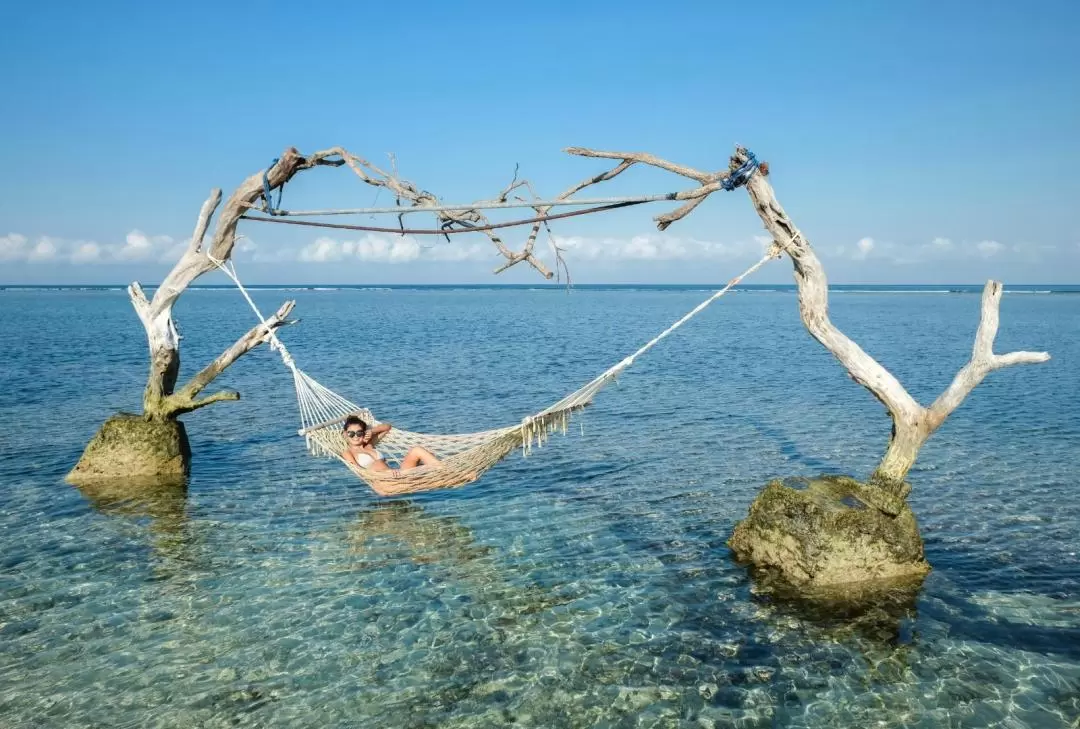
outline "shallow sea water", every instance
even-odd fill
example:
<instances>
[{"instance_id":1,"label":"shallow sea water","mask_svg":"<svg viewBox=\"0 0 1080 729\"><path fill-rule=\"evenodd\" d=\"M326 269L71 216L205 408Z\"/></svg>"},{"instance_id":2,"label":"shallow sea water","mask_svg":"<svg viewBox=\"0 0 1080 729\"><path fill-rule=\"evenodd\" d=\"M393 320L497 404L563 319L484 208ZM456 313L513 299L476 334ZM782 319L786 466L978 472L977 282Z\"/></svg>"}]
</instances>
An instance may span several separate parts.
<instances>
[{"instance_id":1,"label":"shallow sea water","mask_svg":"<svg viewBox=\"0 0 1080 729\"><path fill-rule=\"evenodd\" d=\"M137 409L146 365L142 331L122 291L2 291L0 382L0 727L776 727L1080 727L1080 295L1005 295L997 350L1048 349L1052 362L993 372L927 445L910 480L932 572L915 598L852 615L777 601L732 560L724 540L768 479L838 473L867 476L888 439L888 416L802 329L791 292L740 292L723 299L637 364L562 436L527 458L516 453L471 487L401 499L378 499L334 461L308 458L299 437L290 377L273 352L259 351L243 359L218 382L244 396L186 417L196 459L187 492L163 489L134 498L68 486L61 480L101 421L115 410ZM301 367L327 385L409 429L458 432L514 422L594 376L704 298L700 290L514 291L442 290L255 292L266 311L294 296L301 324L283 332ZM831 300L835 322L894 372L922 403L935 398L969 354L979 308L978 294L844 293ZM177 306L188 375L254 323L235 291L190 291Z\"/></svg>"}]
</instances>

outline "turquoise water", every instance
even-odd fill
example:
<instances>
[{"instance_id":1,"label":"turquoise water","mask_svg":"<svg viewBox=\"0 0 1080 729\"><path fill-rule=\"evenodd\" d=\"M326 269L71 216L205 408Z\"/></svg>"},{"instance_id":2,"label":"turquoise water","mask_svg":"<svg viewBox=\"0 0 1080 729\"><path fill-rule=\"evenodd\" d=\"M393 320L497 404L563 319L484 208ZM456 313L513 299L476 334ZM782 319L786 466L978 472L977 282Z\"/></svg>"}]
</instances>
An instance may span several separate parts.
<instances>
[{"instance_id":1,"label":"turquoise water","mask_svg":"<svg viewBox=\"0 0 1080 729\"><path fill-rule=\"evenodd\" d=\"M870 472L889 435L886 413L802 330L790 291L744 291L725 298L651 353L597 400L571 432L525 459L516 453L478 483L461 490L380 501L336 463L304 455L287 371L269 350L242 359L219 382L244 396L186 417L196 456L187 494L166 489L134 499L74 488L61 481L96 428L112 411L137 409L146 366L143 333L122 291L0 291L0 578L0 727L543 727L584 726L775 727L1076 727L1080 709L1080 295L1006 295L997 349L1048 349L1052 362L993 373L927 445L912 476L913 500L934 569L913 603L899 600L849 615L777 601L732 561L724 542L762 484L772 478ZM420 289L255 292L265 310L295 296L300 323L283 334L305 371L405 428L457 432L514 422L599 373L702 299L700 290L603 288L578 290ZM833 318L926 403L937 395L968 356L980 306L977 293L876 292L835 294ZM188 374L253 324L234 290L205 290L186 293L177 310Z\"/></svg>"}]
</instances>

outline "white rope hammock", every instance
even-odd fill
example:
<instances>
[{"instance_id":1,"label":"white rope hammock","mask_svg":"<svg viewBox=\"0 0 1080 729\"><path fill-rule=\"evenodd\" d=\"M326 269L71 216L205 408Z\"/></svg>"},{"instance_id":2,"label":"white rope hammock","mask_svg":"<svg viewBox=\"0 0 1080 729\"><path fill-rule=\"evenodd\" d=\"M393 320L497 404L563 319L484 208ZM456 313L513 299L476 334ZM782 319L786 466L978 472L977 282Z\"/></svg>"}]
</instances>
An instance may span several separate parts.
<instances>
[{"instance_id":1,"label":"white rope hammock","mask_svg":"<svg viewBox=\"0 0 1080 729\"><path fill-rule=\"evenodd\" d=\"M380 423L371 411L326 388L297 367L292 356L273 330L267 325L267 337L271 348L277 351L293 375L300 413L301 427L297 433L304 437L310 454L337 458L381 495L388 495L462 486L472 482L516 448L522 448L526 456L534 444L541 446L551 432L559 430L565 433L572 413L589 405L596 394L642 355L771 259L780 254L774 245L761 259L640 348L586 384L545 409L522 419L520 423L492 430L462 434L431 434L407 431L394 427L379 440L378 447L388 461L398 461L414 446L422 446L436 455L441 462L404 471L360 469L343 457L347 445L340 424L350 415L358 415L370 428ZM262 323L268 323L241 282L231 261L224 262L210 259L232 280Z\"/></svg>"}]
</instances>

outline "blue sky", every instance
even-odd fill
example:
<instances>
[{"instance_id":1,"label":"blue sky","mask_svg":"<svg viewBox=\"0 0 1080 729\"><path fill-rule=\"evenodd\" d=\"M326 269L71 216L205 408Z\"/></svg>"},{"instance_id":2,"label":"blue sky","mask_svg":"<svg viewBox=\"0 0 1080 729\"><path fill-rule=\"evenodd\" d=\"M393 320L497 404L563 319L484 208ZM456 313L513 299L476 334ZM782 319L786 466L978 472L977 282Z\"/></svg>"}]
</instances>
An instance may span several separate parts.
<instances>
[{"instance_id":1,"label":"blue sky","mask_svg":"<svg viewBox=\"0 0 1080 729\"><path fill-rule=\"evenodd\" d=\"M161 280L211 187L230 189L290 145L305 151L337 144L381 164L392 151L403 175L450 202L489 197L508 181L515 165L547 196L604 167L563 154L567 145L648 151L698 168L721 169L735 143L745 144L770 163L778 197L818 250L833 282L969 283L995 277L1014 283L1080 283L1080 224L1077 219L1080 159L1080 2L727 2L551 2L538 5L495 3L6 3L0 13L4 108L0 126L6 169L0 180L0 283L116 283ZM650 219L669 208L659 204L555 223L577 282L709 282L724 281L758 255L762 230L743 190L716 196L661 236ZM453 244L332 234L247 223L239 270L251 282L517 282L537 280L525 267L493 279L494 258L484 239L457 238ZM286 189L285 207L365 206L377 197L343 170L316 170ZM632 171L596 195L668 191L688 184L668 174ZM757 282L791 281L790 266L777 263L759 275Z\"/></svg>"}]
</instances>

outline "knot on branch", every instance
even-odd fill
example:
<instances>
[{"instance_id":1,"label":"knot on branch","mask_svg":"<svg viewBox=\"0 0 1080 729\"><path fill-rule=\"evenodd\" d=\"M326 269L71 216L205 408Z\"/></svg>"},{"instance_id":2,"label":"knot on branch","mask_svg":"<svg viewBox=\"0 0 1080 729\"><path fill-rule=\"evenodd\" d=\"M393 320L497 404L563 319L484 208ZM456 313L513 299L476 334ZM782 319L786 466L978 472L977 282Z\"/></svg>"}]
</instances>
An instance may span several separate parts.
<instances>
[{"instance_id":1,"label":"knot on branch","mask_svg":"<svg viewBox=\"0 0 1080 729\"><path fill-rule=\"evenodd\" d=\"M721 180L722 185L724 190L731 191L746 183L759 165L755 155L748 150L742 150L743 161L739 165L737 157L732 158L732 166L736 165L728 175Z\"/></svg>"}]
</instances>

